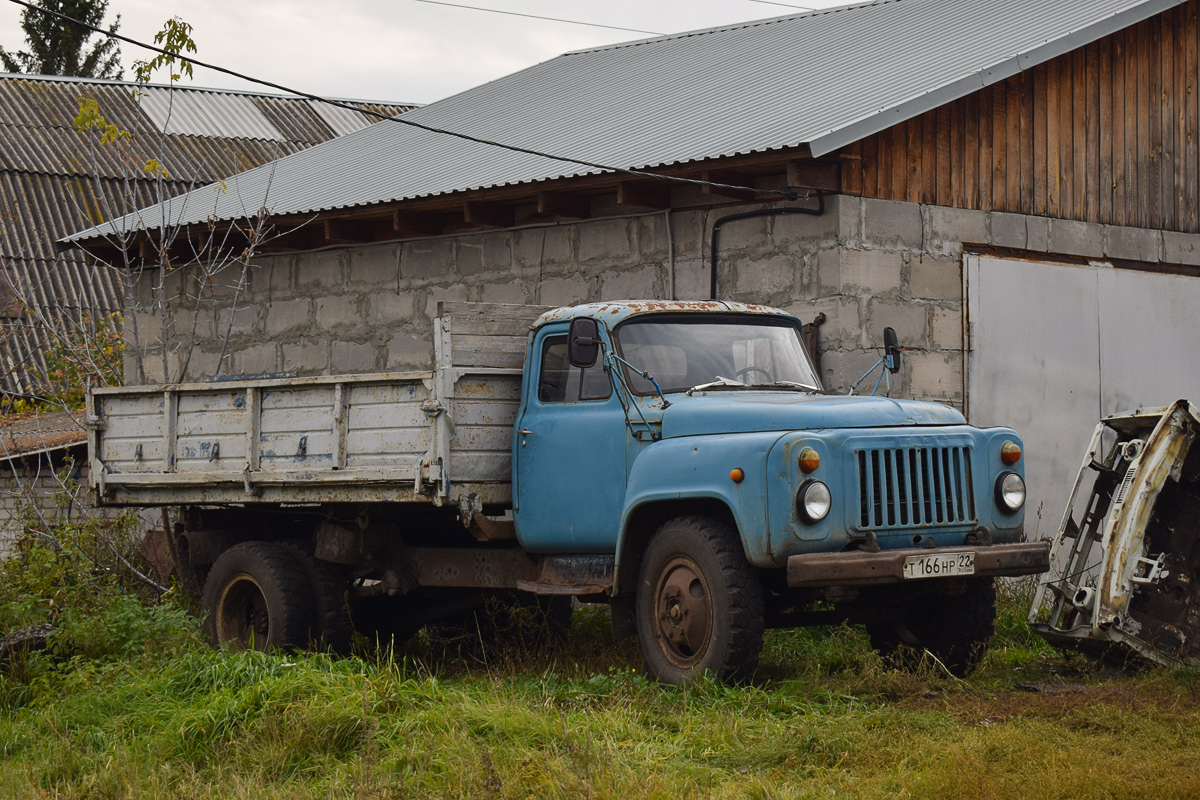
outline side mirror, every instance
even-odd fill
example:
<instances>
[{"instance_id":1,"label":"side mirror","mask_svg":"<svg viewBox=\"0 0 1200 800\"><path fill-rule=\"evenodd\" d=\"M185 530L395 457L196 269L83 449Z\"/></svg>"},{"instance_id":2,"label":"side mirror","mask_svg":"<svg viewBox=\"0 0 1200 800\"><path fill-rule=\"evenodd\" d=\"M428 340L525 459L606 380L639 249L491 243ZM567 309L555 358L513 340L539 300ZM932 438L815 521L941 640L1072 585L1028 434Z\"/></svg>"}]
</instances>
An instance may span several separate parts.
<instances>
[{"instance_id":1,"label":"side mirror","mask_svg":"<svg viewBox=\"0 0 1200 800\"><path fill-rule=\"evenodd\" d=\"M600 349L600 340L598 324L594 318L584 317L577 317L571 321L568 337L568 356L571 366L581 368L592 367L596 363Z\"/></svg>"},{"instance_id":2,"label":"side mirror","mask_svg":"<svg viewBox=\"0 0 1200 800\"><path fill-rule=\"evenodd\" d=\"M885 327L884 334L885 366L888 371L894 374L899 371L901 364L901 349L898 343L898 338L895 330L891 327Z\"/></svg>"}]
</instances>

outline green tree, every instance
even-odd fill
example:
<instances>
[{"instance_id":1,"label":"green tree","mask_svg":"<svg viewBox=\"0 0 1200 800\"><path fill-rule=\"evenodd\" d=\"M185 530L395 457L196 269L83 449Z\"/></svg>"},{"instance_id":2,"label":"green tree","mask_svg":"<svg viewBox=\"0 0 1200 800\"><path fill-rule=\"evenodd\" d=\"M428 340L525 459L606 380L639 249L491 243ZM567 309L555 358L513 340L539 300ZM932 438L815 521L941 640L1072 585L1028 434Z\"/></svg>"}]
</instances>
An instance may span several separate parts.
<instances>
[{"instance_id":1,"label":"green tree","mask_svg":"<svg viewBox=\"0 0 1200 800\"><path fill-rule=\"evenodd\" d=\"M11 52L0 46L0 60L5 70L11 72L96 78L123 79L118 41L110 36L119 29L120 18L118 14L107 30L109 35L92 44L88 41L96 34L89 29L35 9L27 8L22 12L21 26L25 33L28 51ZM40 8L59 13L98 28L102 26L109 0L34 0Z\"/></svg>"}]
</instances>

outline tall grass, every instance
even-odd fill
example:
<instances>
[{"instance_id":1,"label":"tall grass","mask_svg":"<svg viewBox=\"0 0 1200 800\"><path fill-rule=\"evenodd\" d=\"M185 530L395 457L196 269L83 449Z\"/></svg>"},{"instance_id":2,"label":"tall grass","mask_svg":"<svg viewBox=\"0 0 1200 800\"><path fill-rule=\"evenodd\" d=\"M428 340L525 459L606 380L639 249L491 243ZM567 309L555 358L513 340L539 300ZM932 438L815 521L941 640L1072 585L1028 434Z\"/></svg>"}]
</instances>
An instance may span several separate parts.
<instances>
[{"instance_id":1,"label":"tall grass","mask_svg":"<svg viewBox=\"0 0 1200 800\"><path fill-rule=\"evenodd\" d=\"M503 646L462 648L423 635L402 646L361 641L357 655L230 653L205 647L196 621L178 594L149 592L118 565L88 550L97 532L64 528L27 544L17 559L0 565L0 630L47 620L57 625L48 645L0 664L0 798L539 798L1062 797L1200 797L1200 680L1196 674L1155 671L1106 678L1053 651L1024 627L1029 588L1016 583L1002 588L996 640L979 673L965 681L951 677L934 661L908 673L891 669L873 653L861 631L851 627L769 632L759 672L742 686L703 681L681 690L647 680L633 642L611 643L604 613L577 612L567 643L529 652Z\"/></svg>"},{"instance_id":2,"label":"tall grass","mask_svg":"<svg viewBox=\"0 0 1200 800\"><path fill-rule=\"evenodd\" d=\"M1037 642L1004 644L969 682L950 678L932 664L913 673L889 670L853 627L769 633L759 675L743 686L701 682L684 690L647 681L632 647L611 645L603 616L580 612L566 646L534 653L494 652L485 663L442 652L422 638L403 648L365 646L357 657L217 652L201 645L193 620L171 605L155 605L137 624L125 619L131 605L113 603L111 633L102 648L80 628L71 641L91 644L79 652L31 653L23 677L5 677L0 722L0 797L90 798L561 797L565 798L1012 797L1200 796L1200 683L1194 675L1155 671L1106 679L1076 676L1070 692L1025 692L1017 684L1054 684L1063 660L1034 646L1017 670L1010 653Z\"/></svg>"}]
</instances>

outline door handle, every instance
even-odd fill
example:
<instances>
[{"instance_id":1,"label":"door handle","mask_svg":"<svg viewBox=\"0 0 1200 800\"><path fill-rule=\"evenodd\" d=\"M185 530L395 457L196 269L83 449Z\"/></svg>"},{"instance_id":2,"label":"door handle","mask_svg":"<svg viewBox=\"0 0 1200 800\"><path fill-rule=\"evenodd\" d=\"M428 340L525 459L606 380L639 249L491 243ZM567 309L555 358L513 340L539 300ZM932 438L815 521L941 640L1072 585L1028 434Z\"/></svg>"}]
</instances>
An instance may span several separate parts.
<instances>
[{"instance_id":1,"label":"door handle","mask_svg":"<svg viewBox=\"0 0 1200 800\"><path fill-rule=\"evenodd\" d=\"M516 432L520 435L530 435L534 433L533 431L525 428L520 429Z\"/></svg>"}]
</instances>

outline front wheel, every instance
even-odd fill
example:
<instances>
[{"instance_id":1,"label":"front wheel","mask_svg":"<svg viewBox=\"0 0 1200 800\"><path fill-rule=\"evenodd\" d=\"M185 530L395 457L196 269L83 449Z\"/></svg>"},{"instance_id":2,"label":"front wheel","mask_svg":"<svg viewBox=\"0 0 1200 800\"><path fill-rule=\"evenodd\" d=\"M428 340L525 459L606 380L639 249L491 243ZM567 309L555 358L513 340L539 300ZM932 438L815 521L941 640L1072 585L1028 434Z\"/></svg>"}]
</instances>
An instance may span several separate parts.
<instances>
[{"instance_id":1,"label":"front wheel","mask_svg":"<svg viewBox=\"0 0 1200 800\"><path fill-rule=\"evenodd\" d=\"M729 524L707 517L680 517L664 523L650 540L642 560L636 594L636 623L639 641L648 672L662 682L684 686L706 673L722 679L745 677L754 671L763 642L764 622L763 590L758 574L746 559L737 533Z\"/></svg>"}]
</instances>

